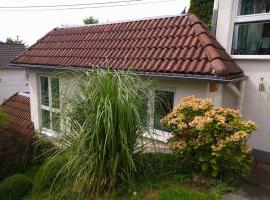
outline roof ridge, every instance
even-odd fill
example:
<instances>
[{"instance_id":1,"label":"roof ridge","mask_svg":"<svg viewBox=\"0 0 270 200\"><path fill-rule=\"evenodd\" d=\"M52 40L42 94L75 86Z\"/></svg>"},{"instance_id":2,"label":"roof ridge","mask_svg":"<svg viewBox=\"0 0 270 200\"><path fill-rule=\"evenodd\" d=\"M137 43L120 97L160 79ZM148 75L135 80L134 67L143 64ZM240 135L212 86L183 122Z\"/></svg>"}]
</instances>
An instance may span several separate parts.
<instances>
[{"instance_id":1,"label":"roof ridge","mask_svg":"<svg viewBox=\"0 0 270 200\"><path fill-rule=\"evenodd\" d=\"M73 28L86 27L97 26L113 24L124 23L132 22L143 21L149 20L162 19L167 18L180 17L184 17L188 15L186 14L177 14L175 15L163 15L159 16L147 17L139 19L140 18L136 19L122 20L118 20L110 22L106 22L94 24L90 24L74 25L69 25L61 27L57 27L56 29L60 29Z\"/></svg>"}]
</instances>

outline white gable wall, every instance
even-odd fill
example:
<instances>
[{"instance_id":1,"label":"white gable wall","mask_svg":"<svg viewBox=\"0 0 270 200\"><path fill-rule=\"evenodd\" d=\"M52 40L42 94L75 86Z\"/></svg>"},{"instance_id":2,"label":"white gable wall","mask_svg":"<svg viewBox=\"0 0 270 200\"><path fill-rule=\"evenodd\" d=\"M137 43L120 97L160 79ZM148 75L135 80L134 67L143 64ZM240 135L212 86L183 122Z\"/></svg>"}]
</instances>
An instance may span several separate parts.
<instances>
[{"instance_id":1,"label":"white gable wall","mask_svg":"<svg viewBox=\"0 0 270 200\"><path fill-rule=\"evenodd\" d=\"M14 93L19 92L28 92L29 90L27 85L28 81L26 74L26 70L21 68L20 69L16 68L5 68L1 70L0 71L0 104L6 99L13 95Z\"/></svg>"}]
</instances>

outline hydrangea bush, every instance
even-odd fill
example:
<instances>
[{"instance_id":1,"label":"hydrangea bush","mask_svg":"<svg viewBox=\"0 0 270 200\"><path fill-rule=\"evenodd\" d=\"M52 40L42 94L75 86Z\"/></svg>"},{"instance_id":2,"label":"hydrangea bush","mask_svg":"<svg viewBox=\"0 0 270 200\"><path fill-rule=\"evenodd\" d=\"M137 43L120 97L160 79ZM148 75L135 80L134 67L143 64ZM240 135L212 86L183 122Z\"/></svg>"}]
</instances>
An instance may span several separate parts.
<instances>
[{"instance_id":1,"label":"hydrangea bush","mask_svg":"<svg viewBox=\"0 0 270 200\"><path fill-rule=\"evenodd\" d=\"M251 148L247 143L247 138L257 126L253 121L244 121L239 111L227 108L214 107L209 97L204 99L193 96L189 96L182 99L180 103L166 116L161 121L161 123L170 129L173 135L168 143L169 147L175 152L177 152L188 162L193 162L204 174L214 176L212 177L231 175L241 178L248 176L252 163Z\"/></svg>"}]
</instances>

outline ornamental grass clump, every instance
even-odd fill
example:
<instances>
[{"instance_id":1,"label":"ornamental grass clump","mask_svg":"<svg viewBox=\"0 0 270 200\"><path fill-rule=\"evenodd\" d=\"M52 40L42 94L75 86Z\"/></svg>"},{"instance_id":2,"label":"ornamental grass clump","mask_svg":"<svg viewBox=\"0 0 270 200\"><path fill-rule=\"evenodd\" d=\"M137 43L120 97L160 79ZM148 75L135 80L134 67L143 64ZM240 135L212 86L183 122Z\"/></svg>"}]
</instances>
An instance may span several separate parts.
<instances>
[{"instance_id":1,"label":"ornamental grass clump","mask_svg":"<svg viewBox=\"0 0 270 200\"><path fill-rule=\"evenodd\" d=\"M239 111L234 109L214 107L209 97L204 99L193 96L189 96L182 99L180 103L166 116L160 122L172 131L173 135L168 143L170 148L181 155L184 160L194 163L204 174L214 176L221 176L232 175L239 178L244 178L248 176L250 171L252 161L251 148L247 143L247 138L257 126L253 121L244 121Z\"/></svg>"},{"instance_id":2,"label":"ornamental grass clump","mask_svg":"<svg viewBox=\"0 0 270 200\"><path fill-rule=\"evenodd\" d=\"M66 155L67 161L60 169L56 176L62 176L53 182L53 188L65 188L68 194L72 193L79 196L96 195L100 193L107 192L114 188L117 184L124 183L128 184L136 171L135 155L141 152L143 146L138 144L147 128L146 118L147 116L147 101L149 92L150 82L142 79L130 72L121 72L97 69L93 71L77 75L74 81L68 83L67 88L71 95L64 96L61 108L62 131L56 139L59 149L54 156Z\"/></svg>"}]
</instances>

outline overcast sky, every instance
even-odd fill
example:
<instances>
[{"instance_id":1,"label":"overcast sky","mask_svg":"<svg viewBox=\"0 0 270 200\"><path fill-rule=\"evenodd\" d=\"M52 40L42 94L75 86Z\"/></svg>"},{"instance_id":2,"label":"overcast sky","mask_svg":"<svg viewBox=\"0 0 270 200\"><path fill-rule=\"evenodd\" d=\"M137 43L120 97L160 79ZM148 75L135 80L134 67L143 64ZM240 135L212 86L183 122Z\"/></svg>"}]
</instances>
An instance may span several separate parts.
<instances>
[{"instance_id":1,"label":"overcast sky","mask_svg":"<svg viewBox=\"0 0 270 200\"><path fill-rule=\"evenodd\" d=\"M109 22L144 18L149 17L180 14L184 8L189 6L189 0L0 0L0 40L5 41L7 37L17 38L18 35L27 45L31 45L53 28L63 25L79 25L83 24L83 19L89 16L93 16L99 19L100 22ZM102 3L115 2L117 1L122 3L106 4L108 6L113 6L115 7L90 8L73 10L27 11L26 10L32 9L39 10L45 8L20 8L25 11L13 11L19 8L8 8L4 9L3 7L34 6L45 6L75 4L91 4L93 5L82 6L78 6L75 8L84 7L100 7L105 5ZM69 7L53 7L58 9L61 8L71 8ZM118 6L126 4L134 4L127 6Z\"/></svg>"}]
</instances>

